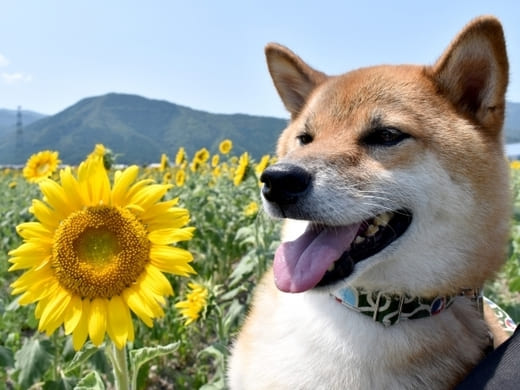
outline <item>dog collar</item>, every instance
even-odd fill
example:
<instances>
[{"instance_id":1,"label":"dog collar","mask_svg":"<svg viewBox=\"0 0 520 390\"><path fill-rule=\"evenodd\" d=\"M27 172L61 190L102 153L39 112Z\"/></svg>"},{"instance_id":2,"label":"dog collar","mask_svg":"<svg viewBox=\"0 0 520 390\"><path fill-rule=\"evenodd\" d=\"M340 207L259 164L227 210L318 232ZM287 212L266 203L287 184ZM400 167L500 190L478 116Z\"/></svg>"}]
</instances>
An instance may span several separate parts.
<instances>
[{"instance_id":1,"label":"dog collar","mask_svg":"<svg viewBox=\"0 0 520 390\"><path fill-rule=\"evenodd\" d=\"M375 321L381 323L387 327L398 323L404 320L416 319L434 316L440 313L451 306L457 296L464 296L469 298L475 303L478 310L482 312L482 297L479 289L462 289L460 295L439 296L432 298L413 297L405 294L400 295L385 293L378 291L368 291L348 286L350 287L343 287L331 293L335 300L350 309L370 317Z\"/></svg>"}]
</instances>

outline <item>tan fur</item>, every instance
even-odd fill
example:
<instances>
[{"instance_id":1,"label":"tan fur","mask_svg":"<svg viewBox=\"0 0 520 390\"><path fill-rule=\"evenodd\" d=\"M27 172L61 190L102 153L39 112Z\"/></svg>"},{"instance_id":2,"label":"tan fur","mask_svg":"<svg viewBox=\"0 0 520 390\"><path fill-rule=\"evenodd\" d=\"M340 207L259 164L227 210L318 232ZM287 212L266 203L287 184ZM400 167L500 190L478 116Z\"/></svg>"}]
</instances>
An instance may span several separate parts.
<instances>
[{"instance_id":1,"label":"tan fur","mask_svg":"<svg viewBox=\"0 0 520 390\"><path fill-rule=\"evenodd\" d=\"M407 232L383 251L357 264L354 273L341 283L370 290L426 297L455 294L462 288L479 287L499 269L504 260L510 210L507 162L504 157L501 130L504 117L505 95L508 79L508 65L501 25L494 17L483 17L470 22L433 66L377 66L359 69L339 76L328 76L313 69L288 49L278 44L269 44L266 49L268 66L276 88L291 116L291 121L280 137L277 150L280 161L301 166L313 173L314 191L299 202L294 218L340 226L360 221L368 213L375 215L389 208L407 207L413 211L414 219ZM231 389L340 389L347 388L444 389L453 387L482 358L487 342L487 327L468 299L460 298L446 311L434 317L407 321L387 328L337 304L324 287L294 294L280 292L274 285L272 272L268 272L256 290L252 309L235 344L230 362L229 381ZM396 128L411 136L393 147L366 146L363 141L369 132L382 127ZM265 202L266 210L277 217L282 216L276 207ZM311 136L313 141L303 145L298 140L302 133Z\"/></svg>"}]
</instances>

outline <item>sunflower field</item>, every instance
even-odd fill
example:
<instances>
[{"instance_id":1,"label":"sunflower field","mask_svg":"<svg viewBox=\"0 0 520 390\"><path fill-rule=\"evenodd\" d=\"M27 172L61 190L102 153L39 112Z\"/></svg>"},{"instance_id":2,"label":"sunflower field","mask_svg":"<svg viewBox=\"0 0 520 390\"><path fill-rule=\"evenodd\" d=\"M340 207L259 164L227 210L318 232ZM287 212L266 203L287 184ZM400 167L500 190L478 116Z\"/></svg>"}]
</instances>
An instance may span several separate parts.
<instances>
[{"instance_id":1,"label":"sunflower field","mask_svg":"<svg viewBox=\"0 0 520 390\"><path fill-rule=\"evenodd\" d=\"M24 170L4 169L0 173L0 316L0 389L224 389L226 364L230 346L246 313L254 286L269 266L279 239L280 224L261 211L259 175L275 159L268 155L255 162L247 153L235 155L231 140L222 140L218 152L211 154L205 147L189 157L182 147L173 155L157 156L158 163L147 167L120 167L115 164L114 155L106 146L98 145L79 167L58 167L59 157L55 151L43 151L31 157ZM515 203L508 261L498 277L486 287L485 294L509 312L516 321L520 321L520 163L512 162L511 167Z\"/></svg>"}]
</instances>

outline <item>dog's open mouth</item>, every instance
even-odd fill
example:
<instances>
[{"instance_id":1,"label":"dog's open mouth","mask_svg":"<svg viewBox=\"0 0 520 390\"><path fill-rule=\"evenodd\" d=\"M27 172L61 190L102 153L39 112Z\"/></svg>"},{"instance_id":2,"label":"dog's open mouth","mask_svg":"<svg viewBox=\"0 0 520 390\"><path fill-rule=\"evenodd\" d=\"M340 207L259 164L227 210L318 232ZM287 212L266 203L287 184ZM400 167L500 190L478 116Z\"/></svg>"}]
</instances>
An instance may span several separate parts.
<instances>
[{"instance_id":1,"label":"dog's open mouth","mask_svg":"<svg viewBox=\"0 0 520 390\"><path fill-rule=\"evenodd\" d=\"M280 290L288 292L302 292L318 286L323 286L348 277L353 271L356 264L378 253L400 237L407 230L412 220L412 215L408 211L401 210L394 212L386 212L368 220L347 226L325 226L311 223L304 234L293 241L282 243L276 252L273 267L276 285Z\"/></svg>"}]
</instances>

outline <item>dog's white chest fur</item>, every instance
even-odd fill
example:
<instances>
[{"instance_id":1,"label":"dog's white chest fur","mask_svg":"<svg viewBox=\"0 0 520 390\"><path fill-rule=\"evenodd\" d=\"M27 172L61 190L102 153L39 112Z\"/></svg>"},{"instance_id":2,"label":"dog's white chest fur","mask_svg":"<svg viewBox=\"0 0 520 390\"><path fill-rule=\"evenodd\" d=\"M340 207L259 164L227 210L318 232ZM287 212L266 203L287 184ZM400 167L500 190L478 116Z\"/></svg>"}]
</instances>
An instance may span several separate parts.
<instances>
[{"instance_id":1,"label":"dog's white chest fur","mask_svg":"<svg viewBox=\"0 0 520 390\"><path fill-rule=\"evenodd\" d=\"M415 389L420 388L441 389L454 379L444 377L444 372L453 372L468 364L468 356L475 364L482 356L478 340L485 340L486 327L465 299L461 298L448 310L433 318L409 321L389 327L385 327L365 316L344 307L326 294L316 294L311 292L299 294L276 293L277 297L271 306L257 302L261 307L270 308L259 314L265 321L250 323L237 346L230 363L231 371L230 384L233 389L291 389ZM455 318L462 315L475 327L470 331ZM458 361L458 355L449 352L466 349L465 361ZM429 370L417 369L417 364L421 365L421 361L427 362ZM424 328L428 329L429 339L424 339Z\"/></svg>"}]
</instances>

